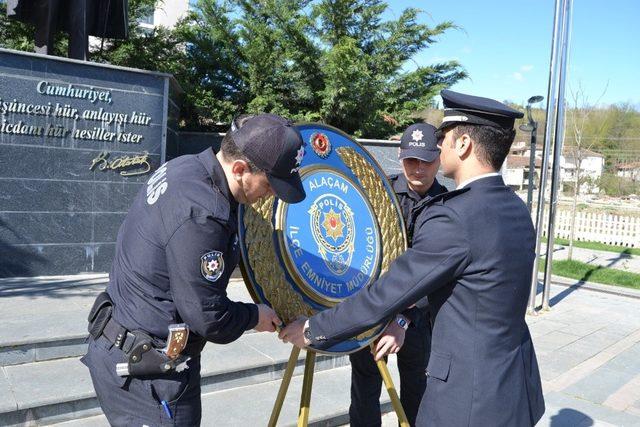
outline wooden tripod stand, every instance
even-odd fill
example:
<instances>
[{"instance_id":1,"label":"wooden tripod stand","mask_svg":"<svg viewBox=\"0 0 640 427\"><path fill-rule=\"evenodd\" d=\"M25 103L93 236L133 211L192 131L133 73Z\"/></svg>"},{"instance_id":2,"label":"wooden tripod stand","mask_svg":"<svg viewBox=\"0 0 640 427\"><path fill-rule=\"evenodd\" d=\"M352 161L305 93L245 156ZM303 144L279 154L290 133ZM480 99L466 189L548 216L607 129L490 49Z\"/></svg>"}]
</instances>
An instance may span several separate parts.
<instances>
[{"instance_id":1,"label":"wooden tripod stand","mask_svg":"<svg viewBox=\"0 0 640 427\"><path fill-rule=\"evenodd\" d=\"M315 352L307 350L306 354L303 381L298 419L298 427L306 427L308 423L310 408L310 402L314 371L316 356ZM293 374L300 351L298 347L293 346L274 405L268 425L270 427L275 427L279 417ZM401 427L409 427L409 423L407 419L388 369L386 362L383 359L376 362L395 411Z\"/></svg>"}]
</instances>

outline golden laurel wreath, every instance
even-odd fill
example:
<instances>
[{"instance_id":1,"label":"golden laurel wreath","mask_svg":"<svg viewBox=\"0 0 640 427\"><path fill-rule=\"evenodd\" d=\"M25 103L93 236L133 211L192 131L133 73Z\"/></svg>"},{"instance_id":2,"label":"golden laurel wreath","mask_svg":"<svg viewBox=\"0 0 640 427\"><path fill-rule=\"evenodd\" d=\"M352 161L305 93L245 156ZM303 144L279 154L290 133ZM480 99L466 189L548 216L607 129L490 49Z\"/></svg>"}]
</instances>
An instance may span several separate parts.
<instances>
[{"instance_id":1,"label":"golden laurel wreath","mask_svg":"<svg viewBox=\"0 0 640 427\"><path fill-rule=\"evenodd\" d=\"M378 175L371 164L353 149L348 147L340 147L336 150L342 160L358 178L371 204L377 218L382 239L383 253L380 275L384 274L391 262L406 250L406 243L404 235L404 227L396 210L395 206ZM370 337L375 333L376 327L360 334L356 338L360 340Z\"/></svg>"},{"instance_id":2,"label":"golden laurel wreath","mask_svg":"<svg viewBox=\"0 0 640 427\"><path fill-rule=\"evenodd\" d=\"M406 243L404 235L404 226L396 209L394 203L372 165L352 148L346 147L340 147L336 149L342 160L358 178L364 190L377 218L382 239L383 255L381 262L381 275L385 273L391 262L406 250Z\"/></svg>"},{"instance_id":3,"label":"golden laurel wreath","mask_svg":"<svg viewBox=\"0 0 640 427\"><path fill-rule=\"evenodd\" d=\"M257 202L246 208L243 219L246 231L245 238L245 245L247 249L249 266L253 272L255 281L259 283L268 302L284 322L288 323L300 316L313 316L314 310L305 304L301 296L288 284L277 257L272 236L274 229L271 221L274 203L274 196ZM372 165L352 148L340 147L337 151L341 159L357 177L370 202L378 222L382 240L381 274L385 273L390 263L406 249L406 243L404 235L404 226L394 203ZM365 339L375 334L375 328L358 335L357 339ZM250 290L257 302L255 290Z\"/></svg>"},{"instance_id":4,"label":"golden laurel wreath","mask_svg":"<svg viewBox=\"0 0 640 427\"><path fill-rule=\"evenodd\" d=\"M274 197L272 196L253 204L244 211L244 223L246 230L245 244L247 249L250 267L253 271L256 282L260 284L269 303L286 325L300 316L312 316L315 312L305 304L301 296L293 290L287 282L278 260L272 238L273 228L271 221L274 201Z\"/></svg>"}]
</instances>

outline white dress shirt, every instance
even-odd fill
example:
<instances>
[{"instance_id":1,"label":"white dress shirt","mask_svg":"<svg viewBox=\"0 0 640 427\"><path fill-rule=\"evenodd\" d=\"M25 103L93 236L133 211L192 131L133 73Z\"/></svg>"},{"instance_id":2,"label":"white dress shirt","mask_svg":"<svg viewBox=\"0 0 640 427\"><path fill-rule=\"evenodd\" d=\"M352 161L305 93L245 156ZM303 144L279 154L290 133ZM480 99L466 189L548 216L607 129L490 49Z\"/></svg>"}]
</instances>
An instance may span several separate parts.
<instances>
[{"instance_id":1,"label":"white dress shirt","mask_svg":"<svg viewBox=\"0 0 640 427\"><path fill-rule=\"evenodd\" d=\"M457 186L456 190L464 187L472 182L473 182L480 179L493 176L498 176L501 174L497 172L493 172L491 173L482 174L477 176L476 176L464 181Z\"/></svg>"}]
</instances>

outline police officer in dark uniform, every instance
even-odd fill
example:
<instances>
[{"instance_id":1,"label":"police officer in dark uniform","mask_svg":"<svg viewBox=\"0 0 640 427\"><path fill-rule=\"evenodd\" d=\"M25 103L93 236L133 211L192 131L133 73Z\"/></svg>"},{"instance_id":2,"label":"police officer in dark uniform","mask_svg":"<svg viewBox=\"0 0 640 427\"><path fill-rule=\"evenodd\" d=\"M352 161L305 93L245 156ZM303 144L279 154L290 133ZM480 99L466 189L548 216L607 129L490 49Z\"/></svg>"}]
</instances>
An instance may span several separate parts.
<instances>
[{"instance_id":1,"label":"police officer in dark uniform","mask_svg":"<svg viewBox=\"0 0 640 427\"><path fill-rule=\"evenodd\" d=\"M514 427L535 425L545 411L538 364L525 317L534 258L535 234L527 208L520 198L505 184L498 172L508 153L515 135L514 122L522 113L496 101L445 90L441 93L445 109L443 123L439 126L442 174L455 180L458 188L420 203L414 210L420 211L413 225L412 247L394 261L386 273L370 286L332 308L307 319L297 319L280 332L280 338L301 347L311 344L321 349L366 330L427 296L432 326L432 341L427 373L427 387L421 403L416 424L420 426L471 426Z\"/></svg>"},{"instance_id":2,"label":"police officer in dark uniform","mask_svg":"<svg viewBox=\"0 0 640 427\"><path fill-rule=\"evenodd\" d=\"M110 424L116 426L199 425L201 416L200 389L200 353L206 341L223 344L236 340L247 330L274 331L280 320L269 306L230 301L226 292L228 281L239 260L237 228L237 203L252 203L272 194L289 203L296 203L305 197L298 171L304 152L301 136L287 120L275 115L263 114L238 120L224 138L219 152L208 149L197 155L185 155L165 163L153 175L135 199L118 233L115 256L106 293L99 296L90 315L90 340L88 352L83 361L89 368L98 399ZM169 349L165 349L169 325L185 323L190 329L188 343L176 360L168 357Z\"/></svg>"},{"instance_id":3,"label":"police officer in dark uniform","mask_svg":"<svg viewBox=\"0 0 640 427\"><path fill-rule=\"evenodd\" d=\"M400 396L402 405L411 425L415 425L418 408L426 387L426 379L425 372L428 360L431 333L426 307L412 307L397 315L382 335L376 346L376 354L397 353L397 361L400 378ZM414 207L420 202L447 191L435 178L440 165L435 126L424 123L418 123L407 127L401 138L399 159L402 163L402 173L393 175L389 178L400 205L406 226L414 220L411 214ZM379 400L381 391L382 379L370 349L368 347L350 355L352 371L351 380L351 404L349 412L351 427L372 427L381 425L381 414Z\"/></svg>"}]
</instances>

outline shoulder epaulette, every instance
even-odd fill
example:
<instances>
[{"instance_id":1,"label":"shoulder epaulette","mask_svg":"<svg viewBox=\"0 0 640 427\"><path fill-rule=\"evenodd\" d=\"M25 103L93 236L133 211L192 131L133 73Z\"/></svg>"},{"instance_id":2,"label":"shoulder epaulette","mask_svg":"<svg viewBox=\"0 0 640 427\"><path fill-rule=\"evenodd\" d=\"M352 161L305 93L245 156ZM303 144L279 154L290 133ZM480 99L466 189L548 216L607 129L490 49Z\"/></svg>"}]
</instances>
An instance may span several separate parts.
<instances>
[{"instance_id":1,"label":"shoulder epaulette","mask_svg":"<svg viewBox=\"0 0 640 427\"><path fill-rule=\"evenodd\" d=\"M407 236L410 244L413 238L413 234L415 223L415 221L421 212L428 206L440 201L445 201L465 192L468 191L469 187L456 190L454 190L442 193L428 199L426 198L421 201L413 207L411 211L411 215L409 223L407 226Z\"/></svg>"},{"instance_id":2,"label":"shoulder epaulette","mask_svg":"<svg viewBox=\"0 0 640 427\"><path fill-rule=\"evenodd\" d=\"M428 202L434 202L440 200L445 201L450 199L460 194L467 192L469 190L469 186L464 188L449 191L442 193L439 194L429 200Z\"/></svg>"},{"instance_id":3,"label":"shoulder epaulette","mask_svg":"<svg viewBox=\"0 0 640 427\"><path fill-rule=\"evenodd\" d=\"M428 206L440 201L444 202L445 201L450 199L460 194L467 192L469 190L469 186L464 188L445 192L425 200L418 205L423 206Z\"/></svg>"}]
</instances>

